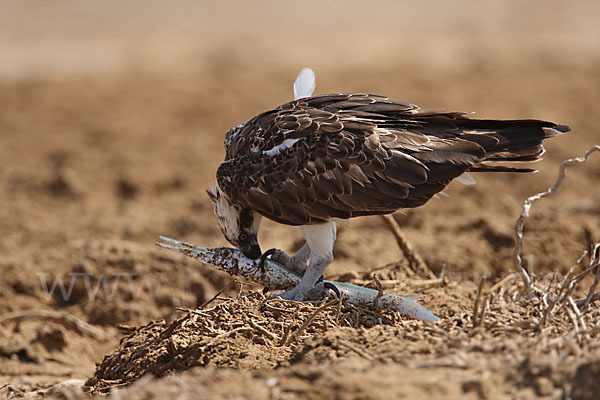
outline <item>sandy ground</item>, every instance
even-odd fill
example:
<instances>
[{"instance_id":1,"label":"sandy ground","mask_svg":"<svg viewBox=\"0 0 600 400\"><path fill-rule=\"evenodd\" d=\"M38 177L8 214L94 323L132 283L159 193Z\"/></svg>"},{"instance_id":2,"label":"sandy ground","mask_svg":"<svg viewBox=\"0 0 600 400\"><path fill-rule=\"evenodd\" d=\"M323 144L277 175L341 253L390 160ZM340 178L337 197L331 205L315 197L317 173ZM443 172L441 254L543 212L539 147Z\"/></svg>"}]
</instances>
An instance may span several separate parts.
<instances>
[{"instance_id":1,"label":"sandy ground","mask_svg":"<svg viewBox=\"0 0 600 400\"><path fill-rule=\"evenodd\" d=\"M56 2L52 3L1 2L0 20L0 216L0 396L49 396L84 399L81 389L123 398L182 397L295 399L328 397L344 399L407 398L593 398L599 367L598 304L593 302L579 320L568 307L558 307L540 328L545 299L521 297L518 279L501 280L512 273L513 227L525 198L552 185L560 162L600 143L596 119L600 103L600 33L594 17L600 13L598 2L452 2L411 3L309 2L283 6L269 2L210 6L186 0L169 7L157 2ZM549 141L537 175L477 175L477 186L449 185L448 196L395 216L409 240L441 281L429 282L409 271L392 235L379 217L357 219L340 231L329 276L365 284L374 272L396 293L421 296L421 302L443 319L435 325L349 308L324 310L295 341L282 341L286 331L295 332L319 305L275 305L277 313L261 304L261 295L235 286L222 293L232 299L212 302L204 315L184 312L205 303L232 278L153 245L159 234L203 245L227 245L216 225L205 190L223 156L223 135L229 128L292 98L291 84L303 66L311 66L317 73L317 93L349 91L378 93L433 109L476 111L480 118L541 118L570 125L574 132ZM600 156L595 154L587 165L573 167L558 194L535 203L525 231L525 259L541 284L550 272L564 274L600 234ZM260 233L262 248L297 249L301 236L297 229L266 222ZM573 299L584 297L592 278L586 278L572 293ZM486 298L482 319L473 309ZM483 277L482 296L476 296Z\"/></svg>"}]
</instances>

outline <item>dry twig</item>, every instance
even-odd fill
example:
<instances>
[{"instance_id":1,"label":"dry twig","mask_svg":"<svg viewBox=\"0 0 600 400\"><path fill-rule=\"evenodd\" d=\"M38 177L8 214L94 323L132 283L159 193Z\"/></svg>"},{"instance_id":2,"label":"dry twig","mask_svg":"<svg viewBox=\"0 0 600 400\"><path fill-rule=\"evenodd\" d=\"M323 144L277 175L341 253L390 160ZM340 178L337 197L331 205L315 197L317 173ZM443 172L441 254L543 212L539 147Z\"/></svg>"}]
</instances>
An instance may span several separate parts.
<instances>
[{"instance_id":1,"label":"dry twig","mask_svg":"<svg viewBox=\"0 0 600 400\"><path fill-rule=\"evenodd\" d=\"M564 300L574 289L578 280L579 275L573 278L572 275L579 266L582 261L587 254L587 250L583 254L570 269L561 281L556 285L552 291L548 289L544 295L543 299L545 306L540 322L536 325L536 331L540 331L546 324L548 317L553 311L556 305L562 303ZM563 292L568 286L567 293L563 295ZM551 295L549 303L546 299Z\"/></svg>"},{"instance_id":2,"label":"dry twig","mask_svg":"<svg viewBox=\"0 0 600 400\"><path fill-rule=\"evenodd\" d=\"M397 222L392 215L382 215L382 217L385 221L395 237L399 247L408 261L411 268L416 272L432 279L437 278L426 263L414 249L408 241L400 229Z\"/></svg>"},{"instance_id":3,"label":"dry twig","mask_svg":"<svg viewBox=\"0 0 600 400\"><path fill-rule=\"evenodd\" d=\"M213 297L206 301L199 307L197 308L203 309L209 304L218 299L221 294L231 286L235 283L239 283L236 279L232 280L226 285L217 292Z\"/></svg>"},{"instance_id":4,"label":"dry twig","mask_svg":"<svg viewBox=\"0 0 600 400\"><path fill-rule=\"evenodd\" d=\"M313 312L299 328L293 333L289 337L285 344L288 345L299 338L303 332L307 329L310 324L316 317L320 312L330 307L340 301L342 299L335 299L323 305Z\"/></svg>"},{"instance_id":5,"label":"dry twig","mask_svg":"<svg viewBox=\"0 0 600 400\"><path fill-rule=\"evenodd\" d=\"M183 323L185 321L189 319L191 315L191 313L187 312L189 313L180 318L175 320L166 328L165 328L155 340L156 342L160 341L164 339L171 334L176 329L180 327Z\"/></svg>"},{"instance_id":6,"label":"dry twig","mask_svg":"<svg viewBox=\"0 0 600 400\"><path fill-rule=\"evenodd\" d=\"M279 344L279 346L284 346L287 344L289 335L294 324L294 322L293 322L299 311L299 308L296 308L291 318L290 318L292 322L291 322L287 325L285 329L281 340Z\"/></svg>"},{"instance_id":7,"label":"dry twig","mask_svg":"<svg viewBox=\"0 0 600 400\"><path fill-rule=\"evenodd\" d=\"M376 310L380 308L378 304L378 300L384 295L382 284L381 283L376 276L376 274L373 274L372 279L376 286L378 291L378 293L373 301L373 304Z\"/></svg>"},{"instance_id":8,"label":"dry twig","mask_svg":"<svg viewBox=\"0 0 600 400\"><path fill-rule=\"evenodd\" d=\"M482 277L478 286L478 288L474 305L474 307L472 319L472 325L474 329L480 325L478 321L479 313L479 306L485 280L486 279Z\"/></svg>"},{"instance_id":9,"label":"dry twig","mask_svg":"<svg viewBox=\"0 0 600 400\"><path fill-rule=\"evenodd\" d=\"M546 191L539 193L528 198L524 203L522 211L517 221L515 228L515 232L516 246L513 255L513 262L516 269L522 279L528 294L531 294L533 287L532 279L522 265L522 260L521 255L523 247L523 230L525 222L529 215L532 204L535 200L551 195L556 192L562 183L566 176L566 168L578 163L586 163L593 152L600 151L600 145L595 145L586 151L584 157L571 158L563 161L560 166L558 177L553 186Z\"/></svg>"},{"instance_id":10,"label":"dry twig","mask_svg":"<svg viewBox=\"0 0 600 400\"><path fill-rule=\"evenodd\" d=\"M183 307L175 307L175 310L183 312L192 313L192 314L201 316L206 317L210 317L210 315L201 311L187 308Z\"/></svg>"},{"instance_id":11,"label":"dry twig","mask_svg":"<svg viewBox=\"0 0 600 400\"><path fill-rule=\"evenodd\" d=\"M248 318L247 321L252 328L264 336L268 337L271 341L275 341L279 338L275 334L262 327L256 323L250 318Z\"/></svg>"},{"instance_id":12,"label":"dry twig","mask_svg":"<svg viewBox=\"0 0 600 400\"><path fill-rule=\"evenodd\" d=\"M596 269L594 276L594 281L589 289L588 294L583 304L582 308L585 313L593 297L597 287L600 282L600 242L596 242L593 246L590 255L589 269Z\"/></svg>"}]
</instances>

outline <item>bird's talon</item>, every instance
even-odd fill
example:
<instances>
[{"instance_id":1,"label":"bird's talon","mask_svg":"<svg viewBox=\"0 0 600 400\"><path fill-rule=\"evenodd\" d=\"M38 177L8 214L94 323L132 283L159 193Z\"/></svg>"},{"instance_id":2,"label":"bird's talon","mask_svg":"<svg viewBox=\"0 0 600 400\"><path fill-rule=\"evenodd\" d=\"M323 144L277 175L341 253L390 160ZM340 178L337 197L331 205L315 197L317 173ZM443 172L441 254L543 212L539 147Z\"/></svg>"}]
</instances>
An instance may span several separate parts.
<instances>
[{"instance_id":1,"label":"bird's talon","mask_svg":"<svg viewBox=\"0 0 600 400\"><path fill-rule=\"evenodd\" d=\"M341 299L341 293L338 287L333 284L329 282L324 282L324 287L333 291L338 299Z\"/></svg>"},{"instance_id":2,"label":"bird's talon","mask_svg":"<svg viewBox=\"0 0 600 400\"><path fill-rule=\"evenodd\" d=\"M272 255L278 251L279 250L275 248L271 248L263 253L260 258L260 261L258 265L261 272L264 272L265 270L265 263L268 258L268 257Z\"/></svg>"}]
</instances>

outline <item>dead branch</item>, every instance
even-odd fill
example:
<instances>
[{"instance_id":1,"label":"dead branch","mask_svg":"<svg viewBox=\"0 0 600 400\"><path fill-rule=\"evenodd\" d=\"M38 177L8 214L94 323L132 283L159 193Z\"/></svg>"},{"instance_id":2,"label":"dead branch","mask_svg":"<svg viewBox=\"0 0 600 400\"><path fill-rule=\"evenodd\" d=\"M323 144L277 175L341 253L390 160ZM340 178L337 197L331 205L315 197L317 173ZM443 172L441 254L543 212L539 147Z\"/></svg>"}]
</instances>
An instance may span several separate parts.
<instances>
[{"instance_id":1,"label":"dead branch","mask_svg":"<svg viewBox=\"0 0 600 400\"><path fill-rule=\"evenodd\" d=\"M231 286L235 283L239 283L238 281L234 279L229 282L222 288L211 298L198 307L199 309L203 309L209 304L218 299L221 294Z\"/></svg>"},{"instance_id":2,"label":"dead branch","mask_svg":"<svg viewBox=\"0 0 600 400\"><path fill-rule=\"evenodd\" d=\"M373 274L372 279L376 286L378 291L378 293L373 301L373 304L376 310L379 310L380 308L378 305L378 301L383 295L384 294L382 285L381 283L376 276L376 274Z\"/></svg>"},{"instance_id":3,"label":"dead branch","mask_svg":"<svg viewBox=\"0 0 600 400\"><path fill-rule=\"evenodd\" d=\"M580 265L587 254L587 251L584 252L561 280L554 288L552 295L549 302L546 299L549 293L549 289L543 298L545 306L541 319L536 327L537 332L542 329L545 325L549 316L553 311L556 305L564 301L563 292L568 286L566 297L573 291L578 281L578 276L572 277L572 275Z\"/></svg>"},{"instance_id":4,"label":"dead branch","mask_svg":"<svg viewBox=\"0 0 600 400\"><path fill-rule=\"evenodd\" d=\"M571 158L563 161L560 166L558 176L553 186L546 191L532 196L525 200L522 211L517 221L515 228L515 232L516 246L513 255L513 262L516 269L522 279L528 294L532 293L532 281L527 271L523 268L521 255L523 247L523 230L525 221L529 216L531 207L533 202L544 197L551 195L556 192L562 183L566 176L566 168L578 163L586 163L593 152L600 151L600 145L595 145L586 151L584 157Z\"/></svg>"},{"instance_id":5,"label":"dead branch","mask_svg":"<svg viewBox=\"0 0 600 400\"><path fill-rule=\"evenodd\" d=\"M582 314L575 302L570 296L568 299L569 304L572 308L573 312L574 312L577 319L579 325L583 330L587 330L586 324L582 318Z\"/></svg>"},{"instance_id":6,"label":"dead branch","mask_svg":"<svg viewBox=\"0 0 600 400\"><path fill-rule=\"evenodd\" d=\"M490 302L490 293L487 293L483 300L482 306L479 318L478 319L478 327L485 327L484 323L486 315L487 310Z\"/></svg>"},{"instance_id":7,"label":"dead branch","mask_svg":"<svg viewBox=\"0 0 600 400\"><path fill-rule=\"evenodd\" d=\"M480 317L479 312L480 300L483 293L483 287L485 282L485 278L482 278L479 283L475 301L474 306L472 321L473 328L478 328L481 324L478 318L483 318L484 316L486 304L483 305L484 309L483 309Z\"/></svg>"},{"instance_id":8,"label":"dead branch","mask_svg":"<svg viewBox=\"0 0 600 400\"><path fill-rule=\"evenodd\" d=\"M163 330L160 334L154 341L157 342L162 340L171 335L173 331L181 326L184 322L185 321L189 319L191 315L191 313L189 313L184 316L180 318L173 321L168 327Z\"/></svg>"},{"instance_id":9,"label":"dead branch","mask_svg":"<svg viewBox=\"0 0 600 400\"><path fill-rule=\"evenodd\" d=\"M285 329L281 340L279 344L279 346L284 346L287 344L289 335L294 324L294 320L296 316L297 316L299 312L299 308L296 308L291 318L291 322L287 325Z\"/></svg>"},{"instance_id":10,"label":"dead branch","mask_svg":"<svg viewBox=\"0 0 600 400\"><path fill-rule=\"evenodd\" d=\"M274 342L277 341L278 337L273 333L262 327L256 323L251 319L247 319L247 321L252 328L256 331L270 339L270 340Z\"/></svg>"},{"instance_id":11,"label":"dead branch","mask_svg":"<svg viewBox=\"0 0 600 400\"><path fill-rule=\"evenodd\" d=\"M493 294L496 290L501 289L508 285L515 278L515 274L511 273L500 280L490 287L489 291Z\"/></svg>"},{"instance_id":12,"label":"dead branch","mask_svg":"<svg viewBox=\"0 0 600 400\"><path fill-rule=\"evenodd\" d=\"M594 276L594 280L588 292L588 294L582 307L583 312L586 312L591 301L593 297L597 287L600 282L600 242L596 242L593 246L590 255L590 259L589 264L591 269L596 269Z\"/></svg>"},{"instance_id":13,"label":"dead branch","mask_svg":"<svg viewBox=\"0 0 600 400\"><path fill-rule=\"evenodd\" d=\"M430 278L437 278L426 263L414 249L402 232L397 222L392 215L382 215L382 217L385 221L395 237L399 247L408 261L411 268L416 272L422 274Z\"/></svg>"},{"instance_id":14,"label":"dead branch","mask_svg":"<svg viewBox=\"0 0 600 400\"><path fill-rule=\"evenodd\" d=\"M206 313L202 312L198 310L191 309L184 307L175 307L175 310L183 312L191 313L192 314L201 316L206 317L210 317L210 315Z\"/></svg>"},{"instance_id":15,"label":"dead branch","mask_svg":"<svg viewBox=\"0 0 600 400\"><path fill-rule=\"evenodd\" d=\"M334 320L336 325L339 325L341 312L344 299L344 296L342 296L342 297L338 303L335 320Z\"/></svg>"}]
</instances>

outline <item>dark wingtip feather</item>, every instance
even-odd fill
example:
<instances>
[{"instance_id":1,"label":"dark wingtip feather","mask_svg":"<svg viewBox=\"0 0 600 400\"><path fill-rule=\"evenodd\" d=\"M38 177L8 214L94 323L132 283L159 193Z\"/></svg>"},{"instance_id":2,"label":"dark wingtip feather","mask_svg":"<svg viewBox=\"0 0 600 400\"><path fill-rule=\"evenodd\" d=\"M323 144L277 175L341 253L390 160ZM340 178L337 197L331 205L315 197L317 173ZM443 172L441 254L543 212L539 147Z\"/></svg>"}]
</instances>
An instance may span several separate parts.
<instances>
[{"instance_id":1,"label":"dark wingtip feather","mask_svg":"<svg viewBox=\"0 0 600 400\"><path fill-rule=\"evenodd\" d=\"M539 171L529 168L522 168L500 165L492 165L481 163L482 164L477 164L472 167L467 171L472 172L502 172L523 173L535 173Z\"/></svg>"},{"instance_id":2,"label":"dark wingtip feather","mask_svg":"<svg viewBox=\"0 0 600 400\"><path fill-rule=\"evenodd\" d=\"M545 136L544 138L548 138L560 135L571 131L570 127L566 125L555 125L552 127L546 127L542 128L544 132Z\"/></svg>"}]
</instances>

